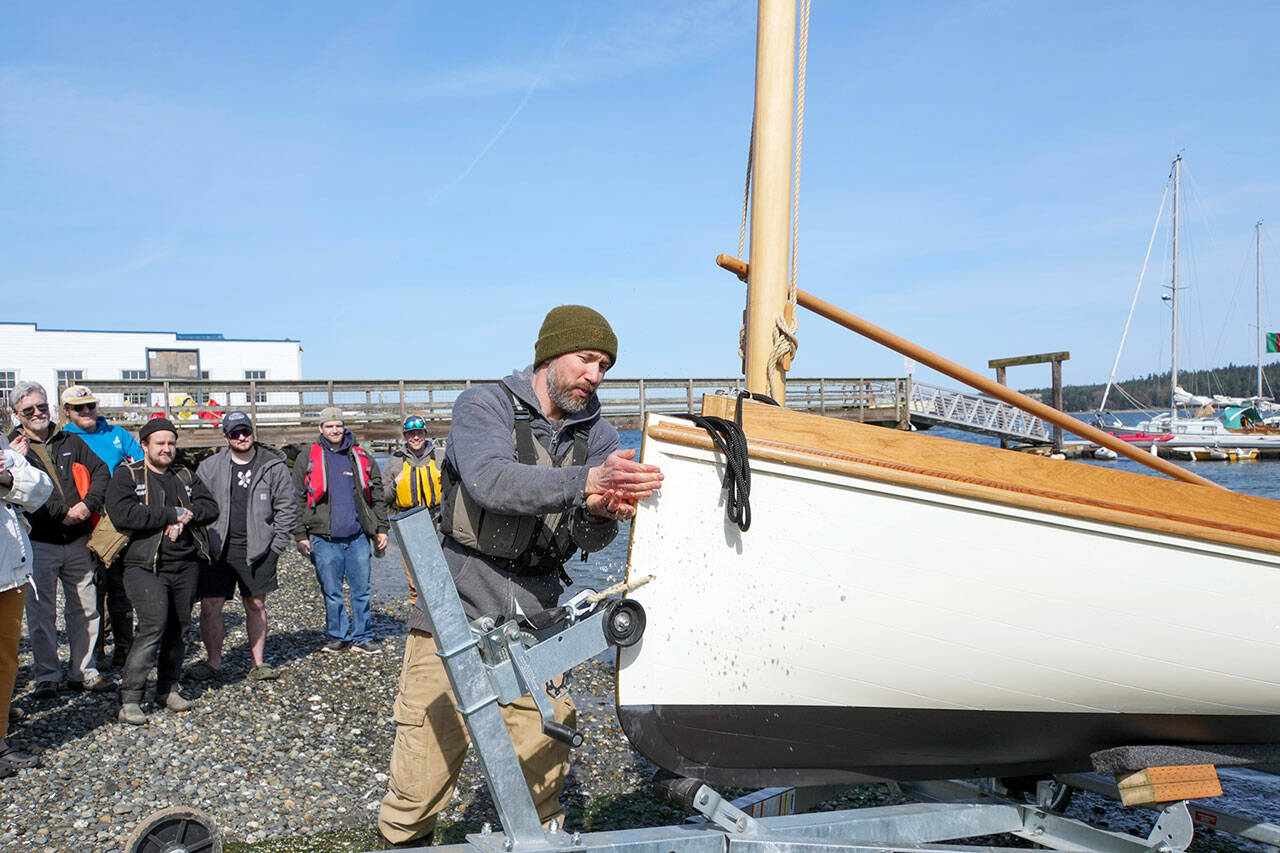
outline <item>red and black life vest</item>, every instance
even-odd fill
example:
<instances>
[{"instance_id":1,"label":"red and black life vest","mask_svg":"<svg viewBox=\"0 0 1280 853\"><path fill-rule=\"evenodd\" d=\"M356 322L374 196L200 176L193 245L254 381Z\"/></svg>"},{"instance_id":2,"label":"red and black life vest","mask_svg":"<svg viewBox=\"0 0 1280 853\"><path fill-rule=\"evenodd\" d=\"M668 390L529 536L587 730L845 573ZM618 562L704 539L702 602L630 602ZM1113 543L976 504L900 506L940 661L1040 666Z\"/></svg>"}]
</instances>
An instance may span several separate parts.
<instances>
[{"instance_id":1,"label":"red and black life vest","mask_svg":"<svg viewBox=\"0 0 1280 853\"><path fill-rule=\"evenodd\" d=\"M313 509L327 493L328 487L324 456L325 448L319 443L313 443L310 451L307 471L305 479L307 506ZM355 473L367 503L372 503L372 473L373 461L366 451L357 446L352 446L351 451L357 461Z\"/></svg>"}]
</instances>

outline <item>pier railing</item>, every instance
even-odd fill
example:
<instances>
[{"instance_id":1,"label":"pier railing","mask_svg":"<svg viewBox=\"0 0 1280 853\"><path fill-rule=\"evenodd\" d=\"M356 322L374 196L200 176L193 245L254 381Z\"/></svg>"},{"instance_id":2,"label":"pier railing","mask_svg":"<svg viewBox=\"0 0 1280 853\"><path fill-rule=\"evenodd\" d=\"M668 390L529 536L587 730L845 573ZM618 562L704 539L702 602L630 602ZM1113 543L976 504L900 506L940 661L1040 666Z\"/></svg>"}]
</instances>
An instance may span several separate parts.
<instances>
[{"instance_id":1,"label":"pier railing","mask_svg":"<svg viewBox=\"0 0 1280 853\"><path fill-rule=\"evenodd\" d=\"M171 418L179 427L215 427L225 410L247 410L258 425L286 427L317 424L320 410L328 406L340 407L348 424L398 424L410 413L419 413L430 423L443 426L451 420L453 402L470 385L495 381L490 379L448 380L317 380L290 381L256 380L83 380L99 398L101 414L122 425L142 421L158 413ZM910 380L903 378L788 378L787 407L859 420L906 424ZM598 393L605 415L614 421L639 422L649 411L664 413L698 411L703 394L736 393L742 386L741 378L643 378L604 380Z\"/></svg>"},{"instance_id":2,"label":"pier railing","mask_svg":"<svg viewBox=\"0 0 1280 853\"><path fill-rule=\"evenodd\" d=\"M910 417L920 425L945 426L988 435L1003 439L1036 444L1053 443L1052 425L1007 403L982 395L970 392L962 392L917 382L912 384L910 392Z\"/></svg>"}]
</instances>

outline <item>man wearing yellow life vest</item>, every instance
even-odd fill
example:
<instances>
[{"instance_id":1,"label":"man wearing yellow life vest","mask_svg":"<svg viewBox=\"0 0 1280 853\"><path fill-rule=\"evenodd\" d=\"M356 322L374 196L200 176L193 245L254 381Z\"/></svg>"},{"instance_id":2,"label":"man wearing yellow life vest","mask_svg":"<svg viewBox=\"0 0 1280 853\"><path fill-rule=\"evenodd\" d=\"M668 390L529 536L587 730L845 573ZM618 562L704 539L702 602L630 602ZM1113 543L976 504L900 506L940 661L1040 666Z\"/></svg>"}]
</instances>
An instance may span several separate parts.
<instances>
[{"instance_id":1,"label":"man wearing yellow life vest","mask_svg":"<svg viewBox=\"0 0 1280 853\"><path fill-rule=\"evenodd\" d=\"M569 305L551 309L541 326L532 364L505 377L500 383L473 386L457 396L443 470L445 483L440 524L443 551L468 619L491 615L521 619L557 605L567 562L577 551L597 552L615 538L618 521L633 517L637 503L661 487L659 468L634 461L635 451L620 451L617 430L603 417L596 391L617 355L617 339L605 318L589 307ZM470 742L421 606L411 609L399 692L394 705L396 728L388 790L380 807L379 832L393 844L430 840L438 812L448 805ZM530 696L501 707L542 822L564 818L559 799L568 770L568 746L544 736L540 714ZM557 722L573 726L576 712L566 691L550 696Z\"/></svg>"}]
</instances>

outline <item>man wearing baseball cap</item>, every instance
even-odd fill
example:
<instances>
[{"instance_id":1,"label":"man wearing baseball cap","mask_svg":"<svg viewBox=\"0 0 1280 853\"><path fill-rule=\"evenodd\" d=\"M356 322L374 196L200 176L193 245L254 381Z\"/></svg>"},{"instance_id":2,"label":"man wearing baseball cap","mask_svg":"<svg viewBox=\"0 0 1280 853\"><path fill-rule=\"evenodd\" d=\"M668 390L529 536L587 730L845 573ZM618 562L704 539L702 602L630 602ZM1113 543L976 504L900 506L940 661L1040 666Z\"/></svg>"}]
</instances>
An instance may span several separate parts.
<instances>
[{"instance_id":1,"label":"man wearing baseball cap","mask_svg":"<svg viewBox=\"0 0 1280 853\"><path fill-rule=\"evenodd\" d=\"M346 428L341 408L330 406L320 411L318 441L294 461L293 480L299 508L294 534L297 550L312 561L325 604L326 631L330 639L321 650L333 653L348 651L372 655L382 653L382 643L374 636L371 613L371 550L381 554L388 544L387 514L378 466L369 453L357 445L353 432ZM351 611L349 618L344 605L344 580L350 591Z\"/></svg>"},{"instance_id":2,"label":"man wearing baseball cap","mask_svg":"<svg viewBox=\"0 0 1280 853\"><path fill-rule=\"evenodd\" d=\"M79 436L107 466L111 474L121 462L142 460L143 454L141 446L129 431L121 427L110 424L105 416L99 413L100 402L86 385L72 385L63 391L61 397L65 431Z\"/></svg>"},{"instance_id":3,"label":"man wearing baseball cap","mask_svg":"<svg viewBox=\"0 0 1280 853\"><path fill-rule=\"evenodd\" d=\"M110 475L105 465L79 437L59 428L43 387L35 382L18 381L9 398L18 426L9 436L10 447L24 456L35 467L49 475L55 490L39 509L27 512L33 551L32 593L25 605L34 662L35 699L56 699L62 677L62 665L59 658L56 605L59 585L65 596L64 617L70 654L67 686L74 691L110 692L116 685L98 672L92 648L100 630L95 577L97 562L87 548L94 524L91 517L102 510Z\"/></svg>"},{"instance_id":4,"label":"man wearing baseball cap","mask_svg":"<svg viewBox=\"0 0 1280 853\"><path fill-rule=\"evenodd\" d=\"M142 448L130 432L122 427L110 424L99 412L99 401L86 385L73 385L66 388L61 395L64 431L78 436L107 467L110 475L121 462L142 460ZM96 664L100 669L108 665L123 667L133 636L133 609L123 585L123 564L117 559L110 566L100 567L97 573L97 598L98 612L107 616L101 619L95 649ZM108 626L115 641L112 657L107 659L105 653Z\"/></svg>"},{"instance_id":5,"label":"man wearing baseball cap","mask_svg":"<svg viewBox=\"0 0 1280 853\"><path fill-rule=\"evenodd\" d=\"M634 451L620 451L617 430L604 418L595 392L617 357L617 337L604 317L589 307L564 304L546 314L535 345L533 363L494 384L473 386L456 398L445 457L441 526L443 551L468 619L489 615L519 619L557 605L567 562L575 553L600 551L616 536L618 520L632 518L637 503L661 487L660 469L633 461ZM379 831L391 843L429 842L438 812L448 805L469 741L452 692L423 610L411 609L400 688L394 707L396 729L388 791L380 808ZM541 820L564 819L559 799L568 770L568 746L543 735L541 715L530 696L501 707L510 731ZM566 691L547 692L558 722L573 726L576 712Z\"/></svg>"},{"instance_id":6,"label":"man wearing baseball cap","mask_svg":"<svg viewBox=\"0 0 1280 853\"><path fill-rule=\"evenodd\" d=\"M201 463L197 473L219 505L218 519L207 528L213 562L201 572L197 589L201 602L201 631L207 658L190 667L187 674L198 680L208 680L222 674L224 633L223 606L239 589L245 613L245 624L252 663L249 680L274 680L278 675L264 657L267 628L266 595L278 588L276 566L279 556L289 547L297 515L297 504L289 467L282 453L255 440L252 418L243 411L232 411L223 416L222 427L227 446Z\"/></svg>"}]
</instances>

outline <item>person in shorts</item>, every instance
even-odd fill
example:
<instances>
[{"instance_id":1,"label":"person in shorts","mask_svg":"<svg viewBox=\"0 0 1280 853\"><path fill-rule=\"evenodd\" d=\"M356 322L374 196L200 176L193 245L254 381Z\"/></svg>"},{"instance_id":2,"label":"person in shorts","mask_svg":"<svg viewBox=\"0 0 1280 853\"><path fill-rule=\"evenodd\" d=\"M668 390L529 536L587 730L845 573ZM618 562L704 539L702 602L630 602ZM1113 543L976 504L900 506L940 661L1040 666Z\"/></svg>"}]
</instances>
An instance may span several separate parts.
<instances>
[{"instance_id":1,"label":"person in shorts","mask_svg":"<svg viewBox=\"0 0 1280 853\"><path fill-rule=\"evenodd\" d=\"M200 464L197 472L219 505L219 517L208 529L213 561L200 575L197 592L201 602L200 626L207 657L187 670L188 676L200 681L219 677L223 668L224 623L222 613L226 602L239 590L244 610L249 649L253 664L248 676L252 680L274 680L278 674L264 659L267 625L266 596L278 588L276 567L279 557L289 546L297 515L297 502L287 461L282 453L255 440L252 420L246 412L234 411L224 415L222 426L227 446Z\"/></svg>"}]
</instances>

